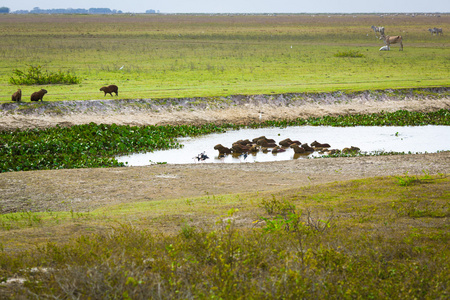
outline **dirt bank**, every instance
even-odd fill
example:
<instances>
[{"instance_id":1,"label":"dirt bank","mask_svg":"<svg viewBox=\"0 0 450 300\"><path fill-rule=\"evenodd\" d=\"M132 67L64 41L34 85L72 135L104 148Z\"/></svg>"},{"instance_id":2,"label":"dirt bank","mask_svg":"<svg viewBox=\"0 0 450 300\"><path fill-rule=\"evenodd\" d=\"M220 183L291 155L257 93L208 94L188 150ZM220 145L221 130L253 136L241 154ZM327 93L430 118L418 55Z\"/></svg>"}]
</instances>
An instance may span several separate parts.
<instances>
[{"instance_id":1,"label":"dirt bank","mask_svg":"<svg viewBox=\"0 0 450 300\"><path fill-rule=\"evenodd\" d=\"M91 122L109 124L138 125L195 124L214 123L218 124L225 123L246 124L260 121L290 119L353 114L361 113L365 114L383 111L391 112L399 110L406 110L422 112L428 112L443 109L450 109L450 98L447 89L441 88L435 96L407 93L398 94L382 92L367 92L348 95L340 93L328 94L317 94L261 95L220 97L215 99L204 98L169 99L107 100L75 101L32 103L5 103L0 105L0 130L53 127L57 125L66 126L86 124Z\"/></svg>"}]
</instances>

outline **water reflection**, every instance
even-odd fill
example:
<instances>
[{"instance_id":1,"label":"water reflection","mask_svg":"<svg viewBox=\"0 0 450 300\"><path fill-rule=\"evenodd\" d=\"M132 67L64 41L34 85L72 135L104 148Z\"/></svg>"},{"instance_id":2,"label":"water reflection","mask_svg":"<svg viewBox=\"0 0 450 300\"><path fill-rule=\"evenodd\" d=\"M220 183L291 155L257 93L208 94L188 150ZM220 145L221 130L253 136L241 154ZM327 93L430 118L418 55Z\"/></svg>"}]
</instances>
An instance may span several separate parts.
<instances>
[{"instance_id":1,"label":"water reflection","mask_svg":"<svg viewBox=\"0 0 450 300\"><path fill-rule=\"evenodd\" d=\"M330 144L332 149L341 149L352 146L360 147L361 151L370 153L382 151L391 152L431 153L450 149L450 126L426 126L404 127L362 127L295 126L284 128L244 129L218 134L213 134L192 138L182 138L178 141L185 146L181 149L175 149L130 155L116 158L121 162L128 162L128 166L141 166L161 162L172 164L203 163L223 163L262 162L298 159L309 157L320 156L320 153L295 154L292 149L286 147L286 152L278 153L264 152L250 153L246 156L233 154L220 157L218 151L213 149L215 145L221 144L229 148L237 140L252 139L263 135L278 142L287 138L310 144L314 141ZM195 157L204 152L209 158L203 161L199 161Z\"/></svg>"}]
</instances>

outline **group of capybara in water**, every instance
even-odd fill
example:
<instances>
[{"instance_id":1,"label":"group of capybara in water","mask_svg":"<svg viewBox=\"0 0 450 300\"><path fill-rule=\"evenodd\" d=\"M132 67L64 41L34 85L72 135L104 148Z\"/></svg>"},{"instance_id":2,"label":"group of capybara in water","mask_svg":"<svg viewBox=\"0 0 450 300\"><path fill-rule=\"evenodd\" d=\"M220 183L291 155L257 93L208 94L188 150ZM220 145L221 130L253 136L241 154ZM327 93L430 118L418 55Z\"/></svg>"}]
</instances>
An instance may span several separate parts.
<instances>
[{"instance_id":1,"label":"group of capybara in water","mask_svg":"<svg viewBox=\"0 0 450 300\"><path fill-rule=\"evenodd\" d=\"M112 93L115 93L117 97L118 95L118 87L115 85L111 85L103 87L99 90L104 92L104 96L109 93L113 97ZM39 100L43 101L44 96L47 92L47 90L43 89L39 90L41 91L35 92L31 95L31 101L39 101ZM21 101L22 97L22 93L21 89L18 89L12 96L12 101L18 102Z\"/></svg>"},{"instance_id":2,"label":"group of capybara in water","mask_svg":"<svg viewBox=\"0 0 450 300\"><path fill-rule=\"evenodd\" d=\"M276 144L275 140L266 138L264 135L253 139L252 141L248 140L239 140L233 143L231 148L226 147L221 144L217 144L214 149L219 151L219 158L229 154L236 156L244 154L256 153L260 151L264 153L270 152L275 153L285 152L287 148L292 148L295 154L309 154L315 151L323 152L329 155L339 153L355 153L361 150L357 147L344 148L342 151L337 149L328 149L332 146L326 143L320 143L316 141L312 142L310 147L307 143L302 143L296 140L292 141L289 137Z\"/></svg>"}]
</instances>

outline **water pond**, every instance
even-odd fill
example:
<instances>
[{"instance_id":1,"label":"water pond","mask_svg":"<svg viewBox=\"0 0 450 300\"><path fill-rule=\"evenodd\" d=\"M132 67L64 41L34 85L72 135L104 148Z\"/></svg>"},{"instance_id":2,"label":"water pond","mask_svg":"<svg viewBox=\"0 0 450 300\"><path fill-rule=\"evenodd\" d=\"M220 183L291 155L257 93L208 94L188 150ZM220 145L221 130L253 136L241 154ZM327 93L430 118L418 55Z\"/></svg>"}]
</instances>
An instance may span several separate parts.
<instances>
[{"instance_id":1,"label":"water pond","mask_svg":"<svg viewBox=\"0 0 450 300\"><path fill-rule=\"evenodd\" d=\"M231 147L234 142L238 140L252 139L263 135L278 142L286 138L310 144L314 141L331 144L331 149L341 149L353 146L360 148L364 152L369 154L379 152L432 153L444 150L450 150L450 126L429 126L393 127L379 127L373 126L363 127L296 126L284 128L268 128L231 130L225 133L208 135L192 138L179 138L179 143L184 144L183 148L135 154L117 157L119 162L127 162L127 166L141 166L159 163L178 164L201 163L242 163L263 162L310 158L322 155L317 152L307 155L299 155L294 153L293 149L286 148L286 152L276 154L259 152L255 154L249 154L244 160L244 156L237 156L229 155L219 158L218 151L213 149L216 144L221 144L226 147ZM204 152L209 158L203 161L193 158Z\"/></svg>"}]
</instances>

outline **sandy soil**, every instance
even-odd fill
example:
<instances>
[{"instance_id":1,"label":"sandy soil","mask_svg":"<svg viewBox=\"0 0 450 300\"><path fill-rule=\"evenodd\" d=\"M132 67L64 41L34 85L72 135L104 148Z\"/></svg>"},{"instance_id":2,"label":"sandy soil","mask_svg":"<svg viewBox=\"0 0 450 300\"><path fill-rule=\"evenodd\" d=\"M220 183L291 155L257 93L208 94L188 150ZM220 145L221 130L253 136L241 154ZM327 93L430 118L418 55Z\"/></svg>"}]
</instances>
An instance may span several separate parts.
<instances>
[{"instance_id":1,"label":"sandy soil","mask_svg":"<svg viewBox=\"0 0 450 300\"><path fill-rule=\"evenodd\" d=\"M267 96L263 95L247 96L233 96L225 98L219 98L213 103L202 98L186 99L168 99L157 102L151 99L129 100L100 100L33 103L7 103L0 105L0 130L32 128L42 128L59 125L66 126L85 124L91 122L108 124L147 125L185 124L226 123L244 124L269 120L277 120L353 114L360 113L365 114L383 111L392 112L399 110L406 110L424 112L435 111L441 109L450 109L450 97L436 98L409 96L396 97L384 95L363 93L354 96L326 94L322 94L310 96L302 94L294 95L281 95ZM448 94L446 88L441 91Z\"/></svg>"},{"instance_id":2,"label":"sandy soil","mask_svg":"<svg viewBox=\"0 0 450 300\"><path fill-rule=\"evenodd\" d=\"M87 169L14 172L0 174L0 209L1 213L25 210L65 210L84 211L110 204L197 196L272 190L297 187L314 184L378 176L389 176L407 174L423 174L423 170L430 174L449 173L450 167L450 151L434 154L427 154L342 158L330 158L263 163L218 164L164 165L102 169ZM233 103L223 107L198 106L194 109L188 105L149 107L123 105L120 109L105 108L105 101L96 109L91 109L100 102L91 102L84 110L79 108L71 112L53 113L54 108L41 112L35 111L25 113L17 111L19 106L4 105L0 115L0 129L28 128L80 124L92 122L141 125L152 124L198 124L210 122L221 123L225 122L246 123L262 120L288 119L302 117L358 113L369 113L404 109L414 111L434 111L442 108L450 110L450 98L438 99L369 99L361 97L344 101L331 100L317 101L302 100L298 103L285 103L283 99L273 102L244 99L237 105ZM118 101L106 103L106 105L118 105Z\"/></svg>"}]
</instances>

